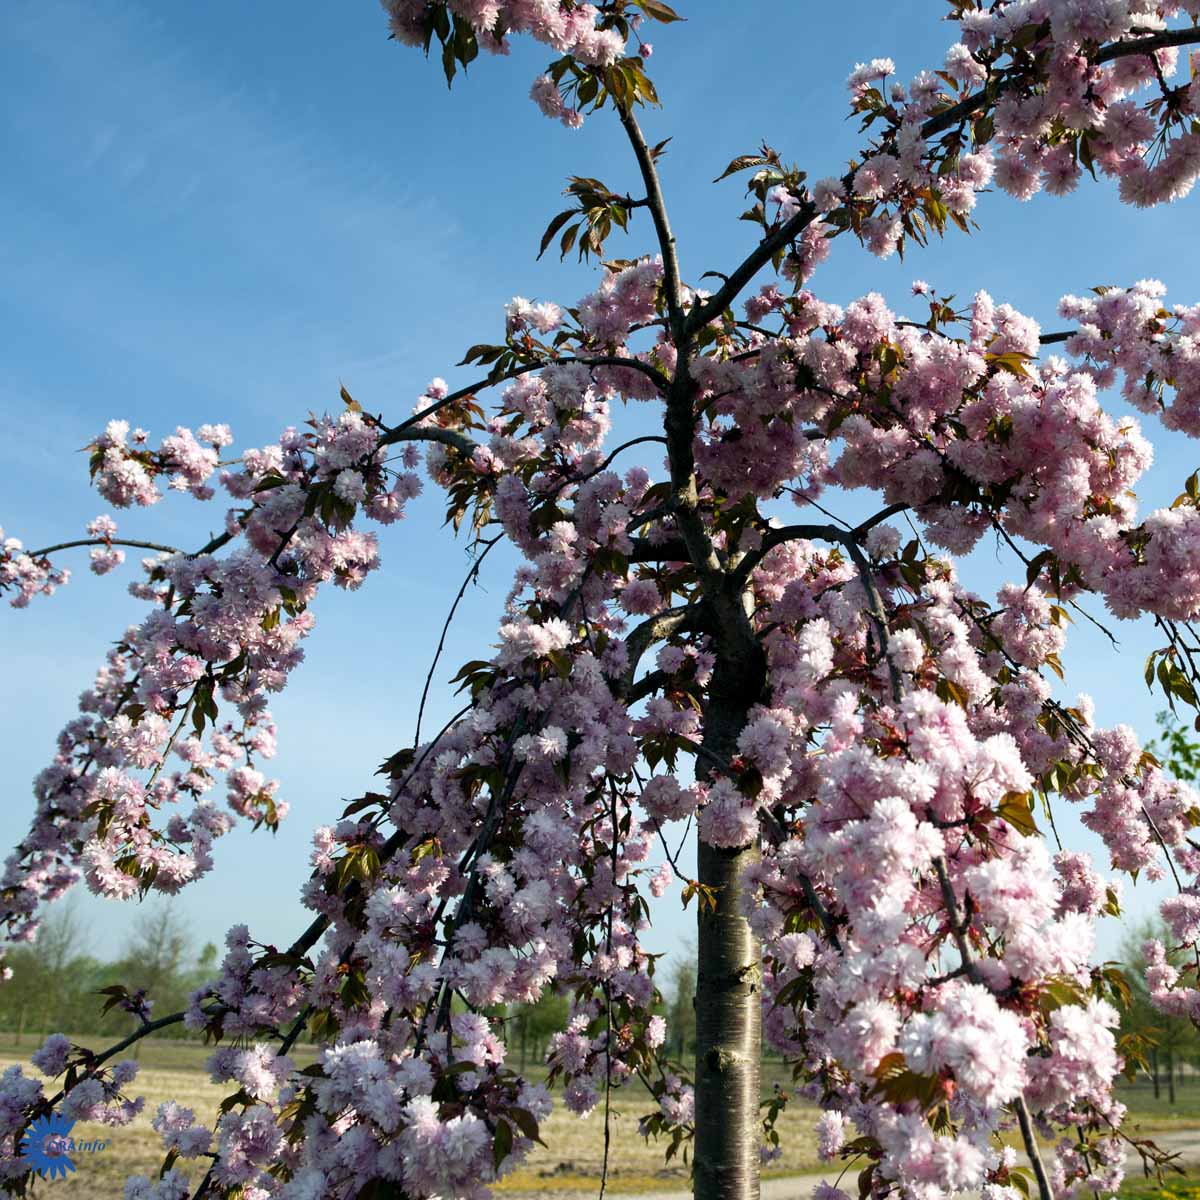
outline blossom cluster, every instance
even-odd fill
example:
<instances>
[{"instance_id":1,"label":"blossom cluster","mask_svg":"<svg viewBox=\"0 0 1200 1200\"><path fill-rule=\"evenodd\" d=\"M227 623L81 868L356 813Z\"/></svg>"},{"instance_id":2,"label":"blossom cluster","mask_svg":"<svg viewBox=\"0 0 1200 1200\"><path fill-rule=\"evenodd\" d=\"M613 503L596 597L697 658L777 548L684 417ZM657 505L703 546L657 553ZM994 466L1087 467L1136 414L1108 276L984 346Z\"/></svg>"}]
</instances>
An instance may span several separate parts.
<instances>
[{"instance_id":1,"label":"blossom cluster","mask_svg":"<svg viewBox=\"0 0 1200 1200\"><path fill-rule=\"evenodd\" d=\"M561 55L571 57L590 67L609 67L623 55L627 37L605 19L599 7L590 3L563 5L554 0L457 0L448 7L472 32L479 45L492 54L505 55L510 52L510 35L526 34ZM405 46L428 47L430 7L424 0L381 0L387 14L391 36ZM574 129L583 123L581 108L567 105L557 83L545 73L535 80L530 96L544 114Z\"/></svg>"},{"instance_id":2,"label":"blossom cluster","mask_svg":"<svg viewBox=\"0 0 1200 1200\"><path fill-rule=\"evenodd\" d=\"M212 867L212 843L240 816L274 829L289 808L255 764L275 753L275 731L268 704L303 658L301 643L315 623L307 607L322 582L355 589L379 562L374 537L350 527L360 505L375 521L393 522L420 484L411 472L388 472L376 427L355 410L338 417L315 422L309 432L287 429L277 445L248 451L220 477L224 489L244 506L229 509L225 534L196 554L163 553L144 561L145 579L130 589L153 607L144 620L126 631L80 701L80 712L61 733L55 759L34 781L38 810L30 831L5 865L6 917L11 937L33 937L39 909L83 875L94 892L123 899L151 889L172 894ZM152 467L200 489L212 465L205 454L189 460L190 435L164 439L164 451L148 467L127 447L125 423L113 422L98 440L97 487L116 503L149 503ZM88 530L106 541L98 565L107 570L115 522L102 516ZM207 797L224 773L229 811L222 811ZM224 426L200 430L213 446L229 443ZM223 557L215 552L236 538L244 542Z\"/></svg>"},{"instance_id":3,"label":"blossom cluster","mask_svg":"<svg viewBox=\"0 0 1200 1200\"><path fill-rule=\"evenodd\" d=\"M991 7L956 6L961 39L949 48L940 71L922 70L907 85L896 79L896 63L888 57L857 64L847 81L853 111L863 116L864 128L882 124L882 130L843 178L823 178L805 196L838 231L850 228L874 254L887 258L910 238L922 241L928 228L943 231L948 219L964 230L981 191L991 184L1024 201L1041 191L1060 196L1076 189L1085 172L1118 180L1120 199L1141 208L1186 197L1200 174L1200 134L1194 130L1200 95L1190 77L1171 84L1180 60L1174 45L1154 43L1138 54L1138 45L1169 29L1171 19L1196 17L1195 0L1163 3L1153 0L1015 0Z\"/></svg>"},{"instance_id":4,"label":"blossom cluster","mask_svg":"<svg viewBox=\"0 0 1200 1200\"><path fill-rule=\"evenodd\" d=\"M149 449L149 433L140 427L131 431L127 421L113 420L90 446L92 475L97 491L115 507L150 506L163 498L156 480L166 478L172 490L187 491L199 500L210 500L215 493L208 482L219 464L218 451L233 441L228 425L204 425L194 434L190 429L179 427L175 434L164 438L157 450Z\"/></svg>"},{"instance_id":5,"label":"blossom cluster","mask_svg":"<svg viewBox=\"0 0 1200 1200\"><path fill-rule=\"evenodd\" d=\"M27 607L31 599L38 595L51 596L59 586L66 584L70 577L70 569L53 567L48 557L27 552L22 541L15 537L4 537L4 530L0 527L0 592L15 591L9 602L11 606L17 608Z\"/></svg>"}]
</instances>

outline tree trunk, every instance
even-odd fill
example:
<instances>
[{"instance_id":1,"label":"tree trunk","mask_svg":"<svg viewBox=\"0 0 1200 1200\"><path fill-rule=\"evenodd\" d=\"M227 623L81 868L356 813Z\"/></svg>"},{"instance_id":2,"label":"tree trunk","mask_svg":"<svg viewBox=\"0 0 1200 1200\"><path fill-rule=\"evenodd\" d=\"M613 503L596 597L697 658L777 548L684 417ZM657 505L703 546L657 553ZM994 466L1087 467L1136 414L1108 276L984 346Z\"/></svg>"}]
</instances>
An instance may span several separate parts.
<instances>
[{"instance_id":1,"label":"tree trunk","mask_svg":"<svg viewBox=\"0 0 1200 1200\"><path fill-rule=\"evenodd\" d=\"M757 1200L759 1192L761 1009L761 949L740 909L741 877L760 858L757 845L740 850L725 850L699 844L699 877L701 884L718 889L715 912L701 906L698 917L698 977L696 993L696 1100L694 1200Z\"/></svg>"},{"instance_id":2,"label":"tree trunk","mask_svg":"<svg viewBox=\"0 0 1200 1200\"><path fill-rule=\"evenodd\" d=\"M696 1034L694 1200L759 1200L762 969L761 947L742 911L746 873L761 860L758 842L740 849L717 848L700 841L698 848L699 883L715 890L715 909L699 903L696 997ZM765 678L765 654L752 637L740 653L720 644L735 635L732 621L718 623L720 655L715 664L702 744L711 757L707 769L712 775L714 762L731 763L751 706L760 698ZM730 615L740 615L733 604Z\"/></svg>"},{"instance_id":3,"label":"tree trunk","mask_svg":"<svg viewBox=\"0 0 1200 1200\"><path fill-rule=\"evenodd\" d=\"M715 910L706 910L703 894L698 905L694 1175L694 1200L759 1200L760 1157L761 948L742 912L743 879L760 855L757 841L739 850L707 846L701 838L698 848L698 883L715 891ZM703 718L702 759L697 759L697 775L720 776L732 771L739 737L752 707L763 698L767 677L767 657L752 620L754 601L747 588L721 566L700 511L693 453L696 385L689 375L690 337L675 338L680 361L669 392L665 422L674 514L689 557L699 572L702 594L700 625L712 638L716 657ZM677 277L672 238L659 200L657 220L669 272ZM653 193L658 187L652 169L647 182Z\"/></svg>"},{"instance_id":4,"label":"tree trunk","mask_svg":"<svg viewBox=\"0 0 1200 1200\"><path fill-rule=\"evenodd\" d=\"M1156 1048L1151 1050L1151 1072L1155 1100L1160 1099L1159 1067L1158 1052Z\"/></svg>"},{"instance_id":5,"label":"tree trunk","mask_svg":"<svg viewBox=\"0 0 1200 1200\"><path fill-rule=\"evenodd\" d=\"M1169 1103L1173 1105L1176 1103L1175 1078L1175 1066L1173 1053L1173 1049L1167 1048L1167 1059L1168 1091L1169 1099Z\"/></svg>"}]
</instances>

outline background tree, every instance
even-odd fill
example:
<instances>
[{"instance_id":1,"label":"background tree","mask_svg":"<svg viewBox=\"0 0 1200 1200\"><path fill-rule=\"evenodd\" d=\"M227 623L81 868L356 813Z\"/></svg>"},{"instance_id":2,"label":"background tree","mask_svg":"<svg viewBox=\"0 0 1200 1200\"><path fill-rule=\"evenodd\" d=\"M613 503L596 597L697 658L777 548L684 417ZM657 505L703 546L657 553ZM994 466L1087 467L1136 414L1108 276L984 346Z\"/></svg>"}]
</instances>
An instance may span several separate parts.
<instances>
[{"instance_id":1,"label":"background tree","mask_svg":"<svg viewBox=\"0 0 1200 1200\"><path fill-rule=\"evenodd\" d=\"M119 987L130 993L143 992L161 1013L186 1007L190 994L210 981L217 966L217 947L208 942L197 959L192 959L189 938L176 910L162 903L140 912L119 956L106 962L86 952L87 931L73 902L57 905L48 915L32 948L15 948L10 955L13 972L12 986L0 989L0 1027L11 1030L17 1043L24 1034L44 1034L60 1028L73 1034L117 1035L139 1030L142 1018L118 1006L102 1014L97 997L104 988ZM189 1036L178 1023L168 1024L161 1032L166 1036ZM136 1058L139 1046L135 1040L132 1052Z\"/></svg>"},{"instance_id":2,"label":"background tree","mask_svg":"<svg viewBox=\"0 0 1200 1200\"><path fill-rule=\"evenodd\" d=\"M544 1058L551 1038L565 1026L567 1015L567 1002L561 995L548 991L541 996L536 1003L517 1005L515 1014L510 1020L510 1027L516 1030L509 1040L518 1043L520 1068L523 1073L528 1062L541 1062Z\"/></svg>"},{"instance_id":3,"label":"background tree","mask_svg":"<svg viewBox=\"0 0 1200 1200\"><path fill-rule=\"evenodd\" d=\"M1176 1085L1181 1068L1194 1073L1200 1043L1196 1027L1190 1018L1159 1011L1155 1005L1146 982L1147 960L1143 947L1148 943L1170 944L1171 932L1160 922L1144 922L1127 936L1122 947L1122 958L1125 963L1132 993L1131 999L1123 1014L1122 1032L1136 1039L1123 1045L1123 1052L1132 1065L1139 1065L1146 1071L1157 1099L1165 1081L1170 1104L1176 1103ZM1167 957L1175 968L1185 965L1184 955L1177 951Z\"/></svg>"},{"instance_id":4,"label":"background tree","mask_svg":"<svg viewBox=\"0 0 1200 1200\"><path fill-rule=\"evenodd\" d=\"M681 1062L686 1062L694 1051L696 1029L695 1010L696 972L694 963L687 958L679 958L672 969L670 1006L668 1012L668 1028L674 1057Z\"/></svg>"},{"instance_id":5,"label":"background tree","mask_svg":"<svg viewBox=\"0 0 1200 1200\"><path fill-rule=\"evenodd\" d=\"M10 956L14 977L0 993L5 1009L8 1027L14 1030L18 1042L25 1029L44 1032L57 1028L74 1028L81 982L88 978L92 964L85 953L86 931L76 905L68 901L55 906L41 926L34 947L15 949ZM86 1006L94 1012L94 996Z\"/></svg>"},{"instance_id":6,"label":"background tree","mask_svg":"<svg viewBox=\"0 0 1200 1200\"><path fill-rule=\"evenodd\" d=\"M1161 761L1165 769L1175 778L1193 784L1200 773L1200 745L1173 711L1165 710L1157 713L1157 722L1161 731L1158 737L1147 743L1147 749Z\"/></svg>"}]
</instances>

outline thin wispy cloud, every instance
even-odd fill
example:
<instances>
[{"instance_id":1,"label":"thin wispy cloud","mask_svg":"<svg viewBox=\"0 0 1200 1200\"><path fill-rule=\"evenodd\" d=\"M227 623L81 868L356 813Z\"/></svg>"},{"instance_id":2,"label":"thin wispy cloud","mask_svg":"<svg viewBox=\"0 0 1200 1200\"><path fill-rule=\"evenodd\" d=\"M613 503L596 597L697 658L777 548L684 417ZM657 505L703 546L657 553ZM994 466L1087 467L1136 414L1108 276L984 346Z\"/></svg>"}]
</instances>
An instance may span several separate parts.
<instances>
[{"instance_id":1,"label":"thin wispy cloud","mask_svg":"<svg viewBox=\"0 0 1200 1200\"><path fill-rule=\"evenodd\" d=\"M279 98L269 103L237 81L237 66L203 62L171 43L161 20L140 5L51 2L18 5L10 27L10 50L38 68L6 120L11 141L43 171L61 180L61 190L51 206L18 193L0 202L7 230L6 282L25 304L85 340L101 323L107 343L193 384L220 379L226 388L231 364L250 358L250 345L279 344L284 362L301 362L306 373L363 360L375 368L400 339L394 313L409 279L446 268L442 247L453 227L430 200L417 194L394 170L349 156ZM357 317L354 326L331 327L326 305L338 295ZM275 379L262 380L272 409L292 376L286 369ZM369 349L392 342L382 356Z\"/></svg>"}]
</instances>

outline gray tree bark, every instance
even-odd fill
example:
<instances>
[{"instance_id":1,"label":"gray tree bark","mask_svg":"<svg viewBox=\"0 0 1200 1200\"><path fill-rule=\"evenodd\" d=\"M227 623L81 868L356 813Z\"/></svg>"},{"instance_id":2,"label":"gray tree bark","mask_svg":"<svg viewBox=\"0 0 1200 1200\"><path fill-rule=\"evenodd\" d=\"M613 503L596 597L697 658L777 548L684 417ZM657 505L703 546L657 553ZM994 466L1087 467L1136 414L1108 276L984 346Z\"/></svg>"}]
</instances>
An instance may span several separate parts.
<instances>
[{"instance_id":1,"label":"gray tree bark","mask_svg":"<svg viewBox=\"0 0 1200 1200\"><path fill-rule=\"evenodd\" d=\"M697 959L694 1190L695 1200L759 1200L759 1179L762 967L761 947L742 911L746 872L760 860L758 842L739 849L716 848L701 841L698 848L698 882L715 891L715 908L699 905ZM725 621L718 619L714 632L718 653L704 725L703 745L708 763L730 763L750 708L761 696L766 674L765 655L749 631L739 596L726 606Z\"/></svg>"},{"instance_id":2,"label":"gray tree bark","mask_svg":"<svg viewBox=\"0 0 1200 1200\"><path fill-rule=\"evenodd\" d=\"M701 908L698 919L697 1041L694 1194L697 1200L757 1200L759 1193L759 1114L761 1039L761 950L739 908L744 872L760 859L757 845L735 851L699 844L699 880L718 889L715 913Z\"/></svg>"}]
</instances>

